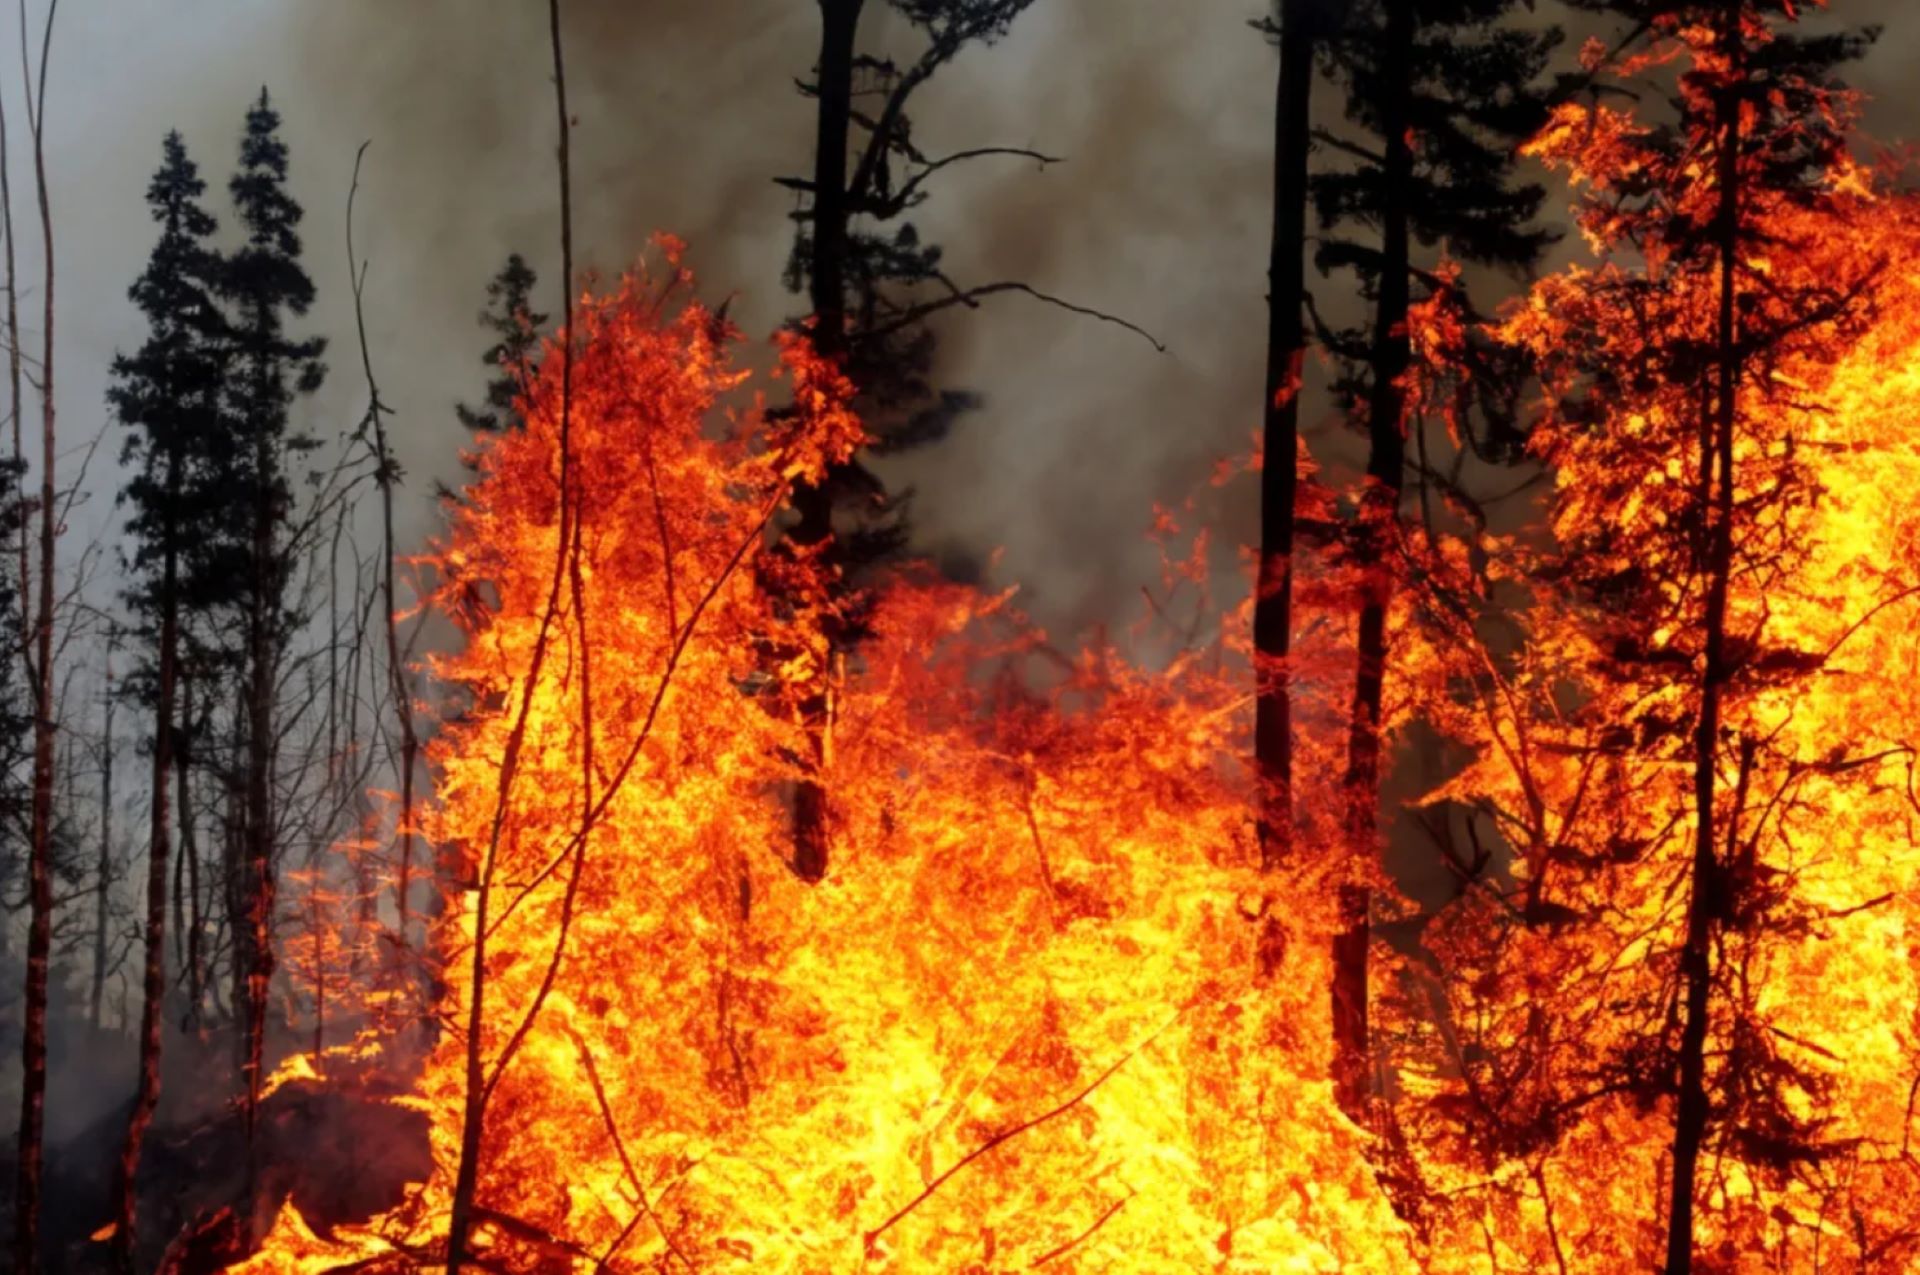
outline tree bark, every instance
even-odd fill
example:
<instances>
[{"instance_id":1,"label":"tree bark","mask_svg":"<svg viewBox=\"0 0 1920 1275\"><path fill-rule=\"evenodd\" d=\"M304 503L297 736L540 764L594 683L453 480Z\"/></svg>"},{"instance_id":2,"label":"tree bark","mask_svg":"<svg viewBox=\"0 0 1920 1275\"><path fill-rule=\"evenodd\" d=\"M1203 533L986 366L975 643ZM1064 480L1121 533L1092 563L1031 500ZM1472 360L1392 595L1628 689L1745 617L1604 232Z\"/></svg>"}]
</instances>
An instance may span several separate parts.
<instances>
[{"instance_id":1,"label":"tree bark","mask_svg":"<svg viewBox=\"0 0 1920 1275\"><path fill-rule=\"evenodd\" d=\"M1292 838L1291 641L1294 520L1297 480L1299 395L1305 346L1302 306L1308 185L1309 119L1313 73L1312 0L1285 0L1282 10L1275 118L1274 210L1269 269L1269 313L1261 478L1261 544L1254 623L1256 674L1255 772L1259 783L1258 833L1263 868L1274 869L1290 857Z\"/></svg>"},{"instance_id":2,"label":"tree bark","mask_svg":"<svg viewBox=\"0 0 1920 1275\"><path fill-rule=\"evenodd\" d=\"M110 917L110 888L112 876L111 831L113 750L112 745L113 693L112 670L112 644L110 640L107 658L101 769L101 831L96 869L96 898L95 941L90 1002L90 1020L96 1032L103 1027L104 1000Z\"/></svg>"},{"instance_id":3,"label":"tree bark","mask_svg":"<svg viewBox=\"0 0 1920 1275\"><path fill-rule=\"evenodd\" d=\"M1705 1050L1713 973L1711 943L1721 869L1714 848L1714 812L1723 687L1728 675L1726 621L1733 551L1734 451L1738 385L1742 372L1738 341L1735 272L1738 252L1740 114L1738 97L1729 84L1717 107L1719 204L1717 222L1719 288L1716 369L1718 375L1711 452L1701 456L1702 475L1712 474L1713 502L1708 545L1704 664L1701 681L1701 704L1694 740L1694 795L1696 822L1686 937L1681 963L1686 1013L1682 1030L1665 1273L1687 1275L1691 1272L1697 1168L1710 1113L1705 1083ZM1736 16L1730 10L1722 34L1738 66L1740 39Z\"/></svg>"},{"instance_id":4,"label":"tree bark","mask_svg":"<svg viewBox=\"0 0 1920 1275\"><path fill-rule=\"evenodd\" d=\"M15 1237L15 1275L32 1275L39 1270L38 1244L42 1189L47 1048L48 977L52 940L52 861L55 723L53 685L54 566L56 538L55 262L53 229L42 132L47 65L55 8L50 4L43 39L37 88L29 116L44 253L43 341L40 389L42 402L42 466L40 490L37 597L34 621L34 730L29 877L30 914L23 1021L21 1118L18 1125Z\"/></svg>"},{"instance_id":5,"label":"tree bark","mask_svg":"<svg viewBox=\"0 0 1920 1275\"><path fill-rule=\"evenodd\" d=\"M847 190L854 62L859 22L864 0L819 0L823 28L818 62L817 130L812 213L813 238L809 269L812 344L820 357L840 363L846 356L845 276L850 210ZM794 802L794 872L803 880L816 883L824 877L829 863L829 801L824 774L828 759L827 734L831 711L830 696L824 692L810 692L801 700L800 713L807 740L806 774L796 787ZM796 486L793 503L799 517L788 538L803 550L817 549L832 537L832 496L827 484Z\"/></svg>"},{"instance_id":6,"label":"tree bark","mask_svg":"<svg viewBox=\"0 0 1920 1275\"><path fill-rule=\"evenodd\" d=\"M172 765L178 652L178 527L165 526L161 584L149 834L149 854L142 1013L139 1032L139 1068L135 1100L116 1167L113 1189L115 1224L112 1258L121 1275L134 1275L137 1239L138 1173L144 1139L157 1108L161 1087L162 1024L166 987L165 935L168 860L170 856L169 783ZM169 508L177 504L181 465L177 446L169 457L167 481Z\"/></svg>"},{"instance_id":7,"label":"tree bark","mask_svg":"<svg viewBox=\"0 0 1920 1275\"><path fill-rule=\"evenodd\" d=\"M1381 115L1384 150L1382 244L1368 414L1370 454L1360 513L1359 553L1363 580L1357 639L1357 668L1349 721L1348 763L1344 781L1346 850L1355 875L1369 871L1376 855L1381 776L1381 714L1388 647L1387 618L1392 595L1394 551L1405 460L1404 397L1400 382L1411 361L1407 321L1410 307L1408 202L1413 160L1408 138L1414 21L1411 0L1391 0L1384 36ZM1332 1013L1335 1055L1333 1080L1338 1101L1357 1120L1365 1111L1370 1093L1369 994L1370 888L1358 881L1339 887L1339 927L1333 946Z\"/></svg>"}]
</instances>

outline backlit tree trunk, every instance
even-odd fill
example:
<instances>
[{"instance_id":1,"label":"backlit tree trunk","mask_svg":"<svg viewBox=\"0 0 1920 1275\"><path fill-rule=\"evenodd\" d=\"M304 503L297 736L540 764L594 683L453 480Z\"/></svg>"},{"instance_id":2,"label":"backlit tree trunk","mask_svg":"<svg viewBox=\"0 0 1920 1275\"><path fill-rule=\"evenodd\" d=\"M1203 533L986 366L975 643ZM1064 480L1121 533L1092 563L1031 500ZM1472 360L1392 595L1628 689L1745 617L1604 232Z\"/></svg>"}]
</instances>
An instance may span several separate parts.
<instances>
[{"instance_id":1,"label":"backlit tree trunk","mask_svg":"<svg viewBox=\"0 0 1920 1275\"><path fill-rule=\"evenodd\" d=\"M1397 524L1405 461L1404 398L1401 380L1411 361L1407 324L1410 302L1408 210L1406 200L1412 177L1410 63L1415 21L1411 0L1392 0L1385 32L1385 64L1398 72L1386 75L1381 130L1384 145L1382 253L1367 416L1369 459L1361 505L1357 550L1363 578L1356 648L1357 666L1349 720L1348 760L1344 783L1346 853L1355 876L1367 874L1376 855L1381 776L1381 719ZM1335 1052L1333 1081L1340 1105L1356 1117L1364 1110L1370 1090L1369 1001L1370 888L1359 882L1339 887L1339 931L1334 939L1332 1005Z\"/></svg>"},{"instance_id":2,"label":"backlit tree trunk","mask_svg":"<svg viewBox=\"0 0 1920 1275\"><path fill-rule=\"evenodd\" d=\"M1736 310L1736 267L1740 221L1739 198L1740 100L1731 84L1723 89L1718 112L1719 147L1717 231L1719 258L1716 371L1717 378L1710 446L1700 457L1702 486L1712 486L1711 520L1706 564L1707 586L1701 701L1694 737L1693 780L1696 821L1686 936L1681 963L1685 1006L1680 1053L1666 1265L1667 1275L1688 1275L1691 1269L1694 1200L1699 1157L1710 1113L1705 1083L1705 1051L1713 973L1711 945L1721 867L1715 851L1715 795L1723 687L1728 675L1726 622L1733 553L1734 445L1738 390L1742 371ZM1737 52L1742 47L1735 16L1729 16L1724 43Z\"/></svg>"},{"instance_id":3,"label":"backlit tree trunk","mask_svg":"<svg viewBox=\"0 0 1920 1275\"><path fill-rule=\"evenodd\" d=\"M1302 309L1308 183L1309 123L1314 51L1309 0L1286 0L1281 13L1279 77L1275 108L1273 223L1269 269L1269 315L1261 478L1261 542L1254 629L1258 689L1255 731L1255 763L1260 786L1259 829L1262 866L1272 868L1288 859L1292 841L1292 698L1290 669L1294 512L1296 494L1299 400L1305 343Z\"/></svg>"},{"instance_id":4,"label":"backlit tree trunk","mask_svg":"<svg viewBox=\"0 0 1920 1275\"><path fill-rule=\"evenodd\" d=\"M143 1143L158 1104L161 1084L162 1025L166 988L165 934L168 862L170 853L169 792L172 765L179 635L177 530L170 526L164 530L155 700L142 1014L140 1019L138 1079L134 1103L116 1167L113 1201L116 1227L113 1250L116 1267L126 1275L134 1272L137 1235L137 1181ZM177 500L181 461L176 451L169 459L167 482L171 497Z\"/></svg>"},{"instance_id":5,"label":"backlit tree trunk","mask_svg":"<svg viewBox=\"0 0 1920 1275\"><path fill-rule=\"evenodd\" d=\"M813 344L822 357L836 361L845 358L845 276L849 214L847 191L854 55L863 0L819 0L823 28L819 56L816 158L813 181L812 248L809 277ZM807 773L796 787L794 802L794 870L802 880L817 881L824 877L829 861L828 790L825 775L830 697L823 691L811 691L801 700L800 711L807 738ZM793 501L798 517L789 539L804 550L821 546L832 536L832 499L828 484L798 486Z\"/></svg>"}]
</instances>

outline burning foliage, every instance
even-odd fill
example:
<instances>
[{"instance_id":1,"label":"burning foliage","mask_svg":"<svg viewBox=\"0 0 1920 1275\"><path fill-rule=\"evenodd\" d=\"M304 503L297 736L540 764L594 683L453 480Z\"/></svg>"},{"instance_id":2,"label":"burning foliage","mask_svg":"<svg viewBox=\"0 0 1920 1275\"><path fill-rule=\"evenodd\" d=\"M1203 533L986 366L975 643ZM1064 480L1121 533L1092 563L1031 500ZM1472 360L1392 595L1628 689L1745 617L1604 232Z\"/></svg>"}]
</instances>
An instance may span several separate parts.
<instances>
[{"instance_id":1,"label":"burning foliage","mask_svg":"<svg viewBox=\"0 0 1920 1275\"><path fill-rule=\"evenodd\" d=\"M325 1270L374 1258L402 1267L443 1263L470 1093L466 1023L476 1002L483 1117L470 1246L483 1269L847 1269L864 1261L900 1270L1120 1261L1146 1271L1213 1258L1389 1270L1402 1264L1377 1238L1401 1229L1367 1172L1359 1135L1329 1104L1316 1010L1326 962L1314 942L1275 943L1269 911L1285 905L1290 937L1313 929L1284 880L1257 875L1232 756L1245 699L1233 679L1187 667L1149 674L1098 648L1058 662L1000 598L929 578L902 580L872 602L869 639L845 669L823 668L792 579L774 595L750 570L789 482L853 438L843 383L796 341L782 351L799 411L728 410L745 386L725 323L683 295L678 274L664 286L637 277L581 312L574 333L567 497L562 511L560 356L548 353L523 428L491 439L441 552L442 604L468 624L467 646L434 667L474 705L434 745L439 781L430 831L453 887L439 927L445 1030L406 1106L430 1118L436 1171L393 1213L321 1238L289 1207L246 1271ZM801 727L787 706L816 678L834 683L831 776L840 864L818 888L801 883L780 858ZM529 697L526 672L543 642L545 670ZM501 758L518 749L517 772L503 793ZM769 678L766 650L796 652Z\"/></svg>"},{"instance_id":2,"label":"burning foliage","mask_svg":"<svg viewBox=\"0 0 1920 1275\"><path fill-rule=\"evenodd\" d=\"M1669 1230L1676 1124L1698 1115L1699 1179L1689 1199L1696 1271L1906 1270L1920 1257L1911 1133L1920 1069L1920 874L1912 724L1920 719L1920 515L1908 495L1920 481L1920 282L1902 267L1920 245L1920 207L1882 193L1835 153L1802 197L1752 201L1737 226L1741 346L1732 402L1714 397L1725 274L1690 251L1681 230L1727 224L1678 193L1666 249L1547 278L1496 327L1475 330L1438 295L1416 311L1408 410L1446 416L1477 339L1532 355L1546 391L1534 451L1556 473L1547 538L1401 529L1383 725L1438 730L1467 761L1417 804L1461 882L1451 904L1419 912L1341 850L1338 685L1298 718L1296 854L1263 872L1252 826L1250 651L1230 638L1147 668L1098 643L1063 654L1000 597L906 570L858 601L866 641L844 653L820 639L847 600L816 555L764 551L789 493L860 442L846 381L799 339L779 351L791 408L764 408L724 320L692 300L682 268L587 301L520 401L526 427L489 436L437 557L440 608L466 627L466 646L432 665L471 705L435 738L436 799L425 830L442 855L434 1046L401 1106L427 1120L434 1168L393 1210L321 1233L290 1204L240 1272L394 1271L462 1263L488 1270L1625 1272L1655 1266ZM1374 944L1374 1097L1359 1121L1333 1101L1328 994L1340 886L1376 886L1412 938ZM1606 196L1690 189L1687 154L1662 163L1625 116L1567 107L1535 146ZM1357 566L1336 542L1303 568L1296 682L1311 689L1351 643ZM814 885L787 863L793 789L804 775L831 793L833 870ZM1616 200L1584 222L1603 252L1633 241ZM814 768L799 707L831 704L824 768ZM1664 55L1714 70L1707 38L1679 30ZM1719 812L1699 836L1700 759Z\"/></svg>"}]
</instances>

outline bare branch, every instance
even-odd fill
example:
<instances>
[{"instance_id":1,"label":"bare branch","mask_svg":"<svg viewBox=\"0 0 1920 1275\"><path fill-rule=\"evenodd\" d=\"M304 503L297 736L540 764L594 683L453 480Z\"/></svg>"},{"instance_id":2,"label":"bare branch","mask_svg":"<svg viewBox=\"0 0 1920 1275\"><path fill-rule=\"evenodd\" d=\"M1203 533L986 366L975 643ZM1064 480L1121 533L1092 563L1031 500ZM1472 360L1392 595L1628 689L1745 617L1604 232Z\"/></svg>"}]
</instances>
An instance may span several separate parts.
<instances>
[{"instance_id":1,"label":"bare branch","mask_svg":"<svg viewBox=\"0 0 1920 1275\"><path fill-rule=\"evenodd\" d=\"M1125 319L1092 308L1081 306L1017 281L1003 281L963 290L942 276L942 281L951 291L949 296L908 308L886 323L857 334L864 339L874 339L891 335L916 324L936 313L959 306L971 309L978 308L981 298L1002 293L1019 293L1060 309L1121 327L1136 334L1151 344L1159 353L1167 353L1168 347L1145 329Z\"/></svg>"}]
</instances>

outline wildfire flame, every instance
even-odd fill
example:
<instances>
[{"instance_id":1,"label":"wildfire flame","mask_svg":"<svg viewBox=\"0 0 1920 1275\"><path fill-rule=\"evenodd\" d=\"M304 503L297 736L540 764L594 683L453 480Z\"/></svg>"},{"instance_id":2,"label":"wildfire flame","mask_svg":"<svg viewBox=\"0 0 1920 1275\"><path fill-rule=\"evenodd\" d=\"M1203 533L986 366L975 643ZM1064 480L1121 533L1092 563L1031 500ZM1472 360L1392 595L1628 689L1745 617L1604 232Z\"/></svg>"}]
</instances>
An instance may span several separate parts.
<instances>
[{"instance_id":1,"label":"wildfire flame","mask_svg":"<svg viewBox=\"0 0 1920 1275\"><path fill-rule=\"evenodd\" d=\"M1094 1262L1146 1270L1225 1260L1262 1268L1402 1269L1381 1237L1401 1230L1328 1093L1316 1007L1325 964L1316 944L1291 943L1281 965L1256 978L1264 912L1281 885L1255 874L1232 755L1242 693L1229 677L1147 673L1090 649L1033 692L1011 673L1042 644L1002 598L926 577L894 583L877 601L853 667L838 679L831 767L837 861L825 884L802 885L780 859L788 818L782 799L803 739L779 686L833 676L795 620L741 567L790 478L850 439L844 386L797 341L782 350L801 408L791 417L725 410L747 383L713 314L638 280L578 315L570 420L585 608L561 596L498 846L484 975L483 1055L490 1093L472 1244L490 1268L932 1269ZM440 734L431 833L455 882L437 937L446 977L441 1019L458 1024L471 1002L477 899L505 751L552 589L559 519L560 358L548 355L523 428L490 444L440 554L443 609L469 617L469 642L432 670L475 704ZM322 1271L372 1259L433 1265L443 1256L466 1094L466 1040L448 1029L407 1102L430 1115L437 1172L390 1215L321 1237L289 1206L243 1272ZM767 651L800 652L768 672ZM588 721L595 765L582 779Z\"/></svg>"},{"instance_id":2,"label":"wildfire flame","mask_svg":"<svg viewBox=\"0 0 1920 1275\"><path fill-rule=\"evenodd\" d=\"M1246 651L1233 646L1147 669L1100 645L1061 655L1000 596L907 572L883 587L845 668L828 660L815 621L833 603L817 562L769 560L765 530L792 485L859 442L845 383L796 340L780 350L794 411L745 407L733 332L683 291L637 279L579 311L568 358L550 350L525 400L525 428L490 441L438 555L440 609L465 623L468 641L431 670L472 702L432 745L438 781L425 832L443 851L441 1034L405 1104L429 1117L435 1171L387 1215L321 1235L288 1206L242 1273L415 1269L443 1264L473 1075L465 1024L479 994L478 1072L485 1094L470 1248L492 1270L1593 1272L1645 1267L1672 1116L1624 1089L1561 1110L1562 1083L1646 1027L1617 1010L1671 978L1648 935L1671 920L1678 839L1651 825L1684 802L1684 772L1593 763L1601 733L1662 689L1593 681L1602 654L1593 616L1556 598L1518 609L1525 641L1503 666L1418 600L1399 604L1388 726L1425 721L1470 751L1470 763L1423 799L1512 810L1513 882L1534 911L1471 889L1408 949L1381 947L1376 1035L1396 1118L1363 1131L1332 1101L1326 1003L1333 886L1354 869L1317 852L1263 875L1251 840ZM1815 1077L1794 1101L1829 1114L1814 1167L1780 1171L1756 1144L1724 1154L1702 1204L1700 1249L1714 1271L1817 1270L1822 1237L1865 1271L1913 1260L1913 1096L1920 1043L1920 857L1908 732L1920 716L1920 639L1906 604L1919 558L1920 278L1895 267L1875 277L1871 321L1773 376L1803 390L1746 404L1740 451L1743 491L1778 481L1788 454L1812 476L1788 515L1796 552L1740 587L1732 612L1777 650L1824 653L1817 677L1739 703L1739 722L1799 761L1760 871L1792 876L1805 908L1797 940L1748 949L1777 1044ZM1831 278L1913 258L1920 208L1861 192L1843 230L1808 221L1768 269ZM1663 486L1608 487L1609 457L1572 423L1543 431L1561 533L1668 517ZM791 704L831 683L832 872L817 887L781 861L805 730ZM1467 593L1515 585L1533 548L1488 535L1409 542L1410 569ZM1583 317L1574 276L1559 276L1508 317L1504 338L1547 350ZM1692 427L1655 401L1616 404L1618 431L1690 474ZM1345 647L1338 564L1300 585L1329 627L1300 648L1304 667ZM1307 705L1298 773L1335 775L1336 730ZM1440 314L1421 315L1423 359L1440 360L1465 338ZM1303 789L1303 823L1333 827L1337 785ZM1592 861L1578 888L1542 878L1571 844ZM1716 1066L1744 1044L1729 1023ZM557 584L571 554L581 588Z\"/></svg>"}]
</instances>

